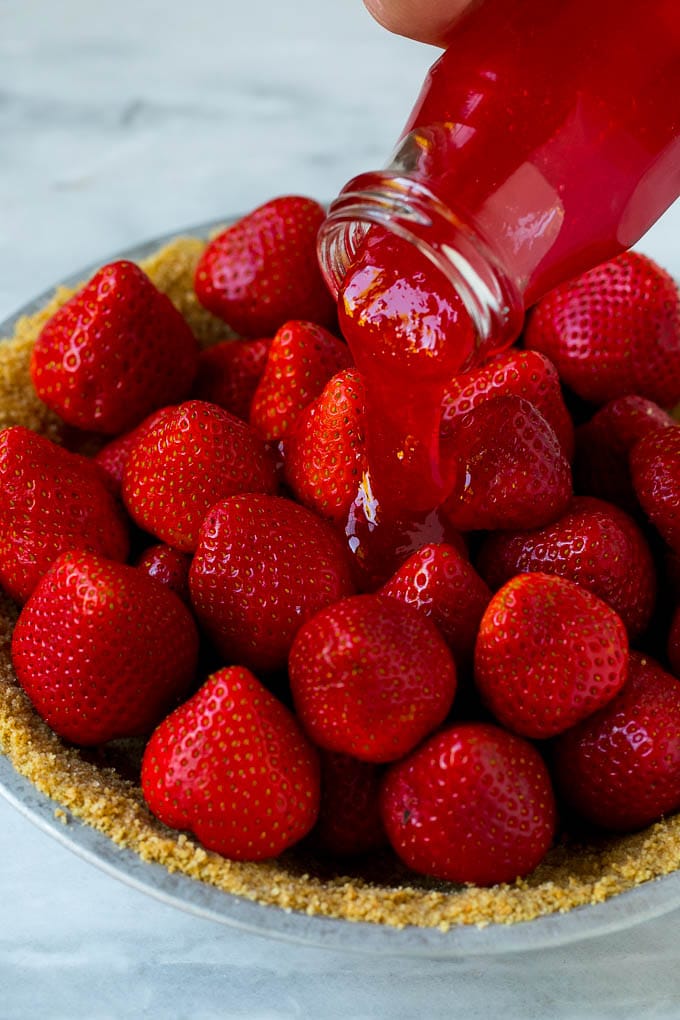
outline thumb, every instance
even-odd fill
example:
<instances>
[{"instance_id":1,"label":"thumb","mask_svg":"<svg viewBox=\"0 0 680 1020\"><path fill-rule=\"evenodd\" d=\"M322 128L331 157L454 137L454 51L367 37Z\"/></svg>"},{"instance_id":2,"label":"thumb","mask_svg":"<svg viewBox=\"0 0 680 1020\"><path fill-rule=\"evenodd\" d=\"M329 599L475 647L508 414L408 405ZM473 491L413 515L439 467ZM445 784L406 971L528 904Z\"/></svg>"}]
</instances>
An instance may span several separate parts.
<instances>
[{"instance_id":1,"label":"thumb","mask_svg":"<svg viewBox=\"0 0 680 1020\"><path fill-rule=\"evenodd\" d=\"M365 5L373 17L384 27L390 31L423 42L443 46L448 32L461 14L477 0L364 0Z\"/></svg>"}]
</instances>

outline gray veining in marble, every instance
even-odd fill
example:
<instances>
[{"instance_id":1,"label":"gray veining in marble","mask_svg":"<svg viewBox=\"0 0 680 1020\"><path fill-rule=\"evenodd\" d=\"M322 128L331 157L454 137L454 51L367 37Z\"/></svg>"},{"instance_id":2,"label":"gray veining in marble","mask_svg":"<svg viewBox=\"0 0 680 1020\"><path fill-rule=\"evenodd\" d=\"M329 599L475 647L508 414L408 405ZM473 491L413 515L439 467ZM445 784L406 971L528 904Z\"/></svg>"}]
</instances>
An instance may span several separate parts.
<instances>
[{"instance_id":1,"label":"gray veining in marble","mask_svg":"<svg viewBox=\"0 0 680 1020\"><path fill-rule=\"evenodd\" d=\"M384 163L434 52L388 35L372 23L357 0L297 0L293 5L266 0L195 0L181 7L158 0L118 0L114 5L81 0L0 0L0 320L60 277L144 238L249 208L277 193L296 191L327 199L353 174ZM569 1020L680 1015L680 914L676 912L618 935L562 949L480 960L398 962L270 943L179 912L122 885L72 855L0 799L0 1020L165 1017L192 1020L322 1018L492 1017ZM680 210L677 206L641 245L680 277Z\"/></svg>"}]
</instances>

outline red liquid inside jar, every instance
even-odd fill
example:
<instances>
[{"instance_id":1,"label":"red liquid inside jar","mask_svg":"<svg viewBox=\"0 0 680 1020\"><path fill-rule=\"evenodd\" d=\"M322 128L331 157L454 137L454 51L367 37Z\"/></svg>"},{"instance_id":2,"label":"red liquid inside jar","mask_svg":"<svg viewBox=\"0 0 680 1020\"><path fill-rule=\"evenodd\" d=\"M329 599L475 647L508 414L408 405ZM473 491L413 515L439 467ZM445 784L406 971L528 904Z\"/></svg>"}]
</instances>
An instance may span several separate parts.
<instances>
[{"instance_id":1,"label":"red liquid inside jar","mask_svg":"<svg viewBox=\"0 0 680 1020\"><path fill-rule=\"evenodd\" d=\"M338 294L341 325L367 383L369 448L374 491L393 508L422 511L442 501L453 479L439 448L438 417L444 385L451 375L470 364L473 349L479 358L514 341L521 328L524 310L554 285L632 246L680 193L680 3L671 0L483 0L453 28L445 54L433 65L388 170L354 178L332 206L320 239L320 258L328 281Z\"/></svg>"}]
</instances>

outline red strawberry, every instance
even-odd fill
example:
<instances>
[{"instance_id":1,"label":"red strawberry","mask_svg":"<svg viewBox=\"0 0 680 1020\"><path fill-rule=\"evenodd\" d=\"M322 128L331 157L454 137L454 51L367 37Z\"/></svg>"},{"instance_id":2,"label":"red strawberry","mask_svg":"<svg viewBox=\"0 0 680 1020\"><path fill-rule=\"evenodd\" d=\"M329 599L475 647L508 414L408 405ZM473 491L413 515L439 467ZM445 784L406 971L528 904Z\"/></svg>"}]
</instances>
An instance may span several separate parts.
<instances>
[{"instance_id":1,"label":"red strawberry","mask_svg":"<svg viewBox=\"0 0 680 1020\"><path fill-rule=\"evenodd\" d=\"M585 424L576 430L576 456L574 464L575 488L580 492L607 500L633 513L638 507L630 476L629 455L636 442L649 432L674 425L674 419L655 403L642 397L632 395L614 399L604 406Z\"/></svg>"},{"instance_id":2,"label":"red strawberry","mask_svg":"<svg viewBox=\"0 0 680 1020\"><path fill-rule=\"evenodd\" d=\"M365 397L362 376L354 369L347 369L335 375L328 382L320 396L311 402L301 413L294 427L287 433L284 444L284 470L286 482L297 499L321 516L343 525L368 467L365 446Z\"/></svg>"},{"instance_id":3,"label":"red strawberry","mask_svg":"<svg viewBox=\"0 0 680 1020\"><path fill-rule=\"evenodd\" d=\"M627 682L619 694L604 708L562 735L555 743L554 756L556 782L565 800L591 823L607 829L627 831L639 828L680 807L680 683L652 660L633 652L631 656Z\"/></svg>"},{"instance_id":4,"label":"red strawberry","mask_svg":"<svg viewBox=\"0 0 680 1020\"><path fill-rule=\"evenodd\" d=\"M256 670L270 671L285 667L289 650L299 627L317 611L354 591L342 542L330 526L305 508L285 499L259 494L247 494L226 499L214 506L203 523L190 573L190 586L192 601L199 618L218 649L229 662L242 664Z\"/></svg>"},{"instance_id":5,"label":"red strawberry","mask_svg":"<svg viewBox=\"0 0 680 1020\"><path fill-rule=\"evenodd\" d=\"M668 660L671 665L671 669L676 676L680 678L680 604L674 612L668 637Z\"/></svg>"},{"instance_id":6,"label":"red strawberry","mask_svg":"<svg viewBox=\"0 0 680 1020\"><path fill-rule=\"evenodd\" d=\"M347 755L321 750L321 801L318 821L313 833L314 845L333 856L353 856L362 855L381 848L387 841L379 810L379 798L382 772L374 763L360 761Z\"/></svg>"},{"instance_id":7,"label":"red strawberry","mask_svg":"<svg viewBox=\"0 0 680 1020\"><path fill-rule=\"evenodd\" d=\"M540 862L552 843L556 826L556 806L548 772L537 750L530 743L493 725L482 723L461 723L434 736L407 758L391 766L385 779L381 801L383 819L391 845L408 866L418 872L452 882L488 886L528 875Z\"/></svg>"},{"instance_id":8,"label":"red strawberry","mask_svg":"<svg viewBox=\"0 0 680 1020\"><path fill-rule=\"evenodd\" d=\"M244 421L248 421L252 400L267 360L271 339L254 339L225 341L201 351L198 361L198 370L192 392L193 397L219 405Z\"/></svg>"},{"instance_id":9,"label":"red strawberry","mask_svg":"<svg viewBox=\"0 0 680 1020\"><path fill-rule=\"evenodd\" d=\"M319 765L317 756L292 715L246 668L221 668L189 699L159 725L146 747L142 764L141 783L146 802L157 817L171 827L191 830L206 848L235 860L257 860L275 856L305 836L316 820L319 803Z\"/></svg>"},{"instance_id":10,"label":"red strawberry","mask_svg":"<svg viewBox=\"0 0 680 1020\"><path fill-rule=\"evenodd\" d=\"M529 318L525 334L526 346L543 352L554 362L562 380L586 401L601 403L629 394L647 397L663 407L673 407L680 399L680 298L676 284L670 275L645 256L635 252L626 252L553 289L538 302Z\"/></svg>"},{"instance_id":11,"label":"red strawberry","mask_svg":"<svg viewBox=\"0 0 680 1020\"><path fill-rule=\"evenodd\" d=\"M379 592L384 595L397 598L406 603L414 606L432 618L451 649L458 665L466 665L471 662L479 624L492 595L487 585L463 556L452 545L430 543L408 558Z\"/></svg>"},{"instance_id":12,"label":"red strawberry","mask_svg":"<svg viewBox=\"0 0 680 1020\"><path fill-rule=\"evenodd\" d=\"M93 459L107 474L109 481L109 486L115 495L120 495L125 467L130 452L139 439L165 415L172 408L164 407L152 413L133 429L118 436L109 442L96 453Z\"/></svg>"},{"instance_id":13,"label":"red strawberry","mask_svg":"<svg viewBox=\"0 0 680 1020\"><path fill-rule=\"evenodd\" d=\"M203 401L189 401L171 409L138 439L129 454L125 467L122 492L128 511L140 527L181 551L190 552L195 548L200 527L209 509L220 500L231 495L247 492L275 492L277 485L275 464L263 442L248 425L221 408Z\"/></svg>"},{"instance_id":14,"label":"red strawberry","mask_svg":"<svg viewBox=\"0 0 680 1020\"><path fill-rule=\"evenodd\" d=\"M37 393L45 403L71 425L108 434L116 434L129 430L156 408L179 400L188 392L197 367L198 345L188 325L169 299L156 288L142 270L131 262L117 261L100 269L89 283L56 312L44 327L34 347L31 360L31 376Z\"/></svg>"},{"instance_id":15,"label":"red strawberry","mask_svg":"<svg viewBox=\"0 0 680 1020\"><path fill-rule=\"evenodd\" d=\"M554 432L540 413L527 401L510 395L485 401L461 418L453 431L450 442L457 461L457 481L445 507L452 526L461 530L524 528L539 527L557 518L565 509L572 495L570 468Z\"/></svg>"},{"instance_id":16,"label":"red strawberry","mask_svg":"<svg viewBox=\"0 0 680 1020\"><path fill-rule=\"evenodd\" d=\"M161 543L149 547L137 558L136 566L152 577L164 584L178 595L185 603L189 603L189 584L188 579L191 557L183 552Z\"/></svg>"},{"instance_id":17,"label":"red strawberry","mask_svg":"<svg viewBox=\"0 0 680 1020\"><path fill-rule=\"evenodd\" d=\"M39 579L62 552L71 549L87 549L115 560L126 560L129 545L127 524L105 481L105 476L99 466L76 454L70 453L45 438L19 425L0 431L0 582L7 593L18 602L26 601Z\"/></svg>"},{"instance_id":18,"label":"red strawberry","mask_svg":"<svg viewBox=\"0 0 680 1020\"><path fill-rule=\"evenodd\" d=\"M671 668L676 677L680 678L680 605L676 609L673 617L668 640L668 656Z\"/></svg>"},{"instance_id":19,"label":"red strawberry","mask_svg":"<svg viewBox=\"0 0 680 1020\"><path fill-rule=\"evenodd\" d=\"M620 615L632 640L640 634L649 622L655 605L656 579L653 558L645 538L633 520L615 506L596 499L582 497L574 499L565 513L555 522L538 530L497 533L488 536L481 548L477 562L478 570L493 589L499 588L518 573L539 572L558 575L582 585L609 605Z\"/></svg>"},{"instance_id":20,"label":"red strawberry","mask_svg":"<svg viewBox=\"0 0 680 1020\"><path fill-rule=\"evenodd\" d=\"M631 453L631 472L636 495L646 514L665 540L676 552L680 553L680 425L651 432L635 445Z\"/></svg>"},{"instance_id":21,"label":"red strawberry","mask_svg":"<svg viewBox=\"0 0 680 1020\"><path fill-rule=\"evenodd\" d=\"M441 433L444 438L451 437L458 419L485 401L497 396L516 396L528 400L543 416L555 433L561 445L567 460L572 461L574 445L574 428L562 396L558 374L552 362L539 352L512 349L497 356L483 366L456 376L448 385L444 395L442 410Z\"/></svg>"},{"instance_id":22,"label":"red strawberry","mask_svg":"<svg viewBox=\"0 0 680 1020\"><path fill-rule=\"evenodd\" d=\"M445 720L456 690L456 670L451 654L434 624L424 615L397 600L377 595L360 595L340 601L319 612L300 629L290 652L289 671L292 696L303 728L318 746L371 762L389 762L404 755Z\"/></svg>"},{"instance_id":23,"label":"red strawberry","mask_svg":"<svg viewBox=\"0 0 680 1020\"><path fill-rule=\"evenodd\" d=\"M222 232L209 243L198 264L195 277L195 288L199 301L214 314L223 319L237 332L246 336L270 336L289 318L307 319L326 325L332 324L335 314L334 303L321 275L316 256L316 235L325 215L324 209L311 199L297 196L284 196L269 201Z\"/></svg>"},{"instance_id":24,"label":"red strawberry","mask_svg":"<svg viewBox=\"0 0 680 1020\"><path fill-rule=\"evenodd\" d=\"M268 440L280 439L291 430L307 405L321 394L328 381L338 372L350 366L352 362L349 350L345 344L320 326L304 321L287 321L277 332L272 341L266 365L251 404L250 423Z\"/></svg>"},{"instance_id":25,"label":"red strawberry","mask_svg":"<svg viewBox=\"0 0 680 1020\"><path fill-rule=\"evenodd\" d=\"M546 738L560 733L603 706L617 694L625 682L628 662L628 641L623 623L610 607L585 589L564 578L540 573L518 575L507 583L492 599L481 622L475 652L475 680L484 700L500 723L512 731L531 738Z\"/></svg>"},{"instance_id":26,"label":"red strawberry","mask_svg":"<svg viewBox=\"0 0 680 1020\"><path fill-rule=\"evenodd\" d=\"M191 614L174 593L137 569L80 551L62 554L40 581L22 610L12 636L12 659L18 679L39 713L57 734L80 745L95 745L116 738L143 735L153 728L178 698L185 695L194 677L198 651L198 634Z\"/></svg>"}]
</instances>

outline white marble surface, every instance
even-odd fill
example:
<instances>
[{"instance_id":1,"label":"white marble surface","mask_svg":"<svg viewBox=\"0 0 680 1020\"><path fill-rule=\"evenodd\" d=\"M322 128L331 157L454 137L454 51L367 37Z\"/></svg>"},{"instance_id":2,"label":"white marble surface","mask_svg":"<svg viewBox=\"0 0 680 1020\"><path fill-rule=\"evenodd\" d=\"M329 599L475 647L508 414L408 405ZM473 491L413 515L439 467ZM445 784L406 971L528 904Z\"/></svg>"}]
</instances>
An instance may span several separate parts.
<instances>
[{"instance_id":1,"label":"white marble surface","mask_svg":"<svg viewBox=\"0 0 680 1020\"><path fill-rule=\"evenodd\" d=\"M119 0L114 4L67 0L0 0L0 320L60 277L125 246L155 234L249 208L278 192L295 191L329 198L354 172L381 165L398 133L432 55L426 48L388 36L372 24L358 0L298 0L290 5L267 0L194 0L182 8L159 0ZM625 933L568 948L494 959L408 963L285 946L193 918L123 886L73 856L0 800L0 1020L151 1017L192 1018L350 1018L473 1017L542 1018L677 1017L680 986L677 912ZM680 276L680 209L676 206L642 246Z\"/></svg>"}]
</instances>

